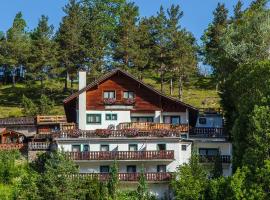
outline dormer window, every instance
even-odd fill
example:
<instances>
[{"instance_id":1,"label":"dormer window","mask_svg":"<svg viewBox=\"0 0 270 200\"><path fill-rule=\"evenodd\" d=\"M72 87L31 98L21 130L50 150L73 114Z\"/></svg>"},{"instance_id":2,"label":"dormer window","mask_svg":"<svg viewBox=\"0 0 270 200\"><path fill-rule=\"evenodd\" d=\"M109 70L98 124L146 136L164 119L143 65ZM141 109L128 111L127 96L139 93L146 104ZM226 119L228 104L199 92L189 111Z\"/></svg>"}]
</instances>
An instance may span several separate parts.
<instances>
[{"instance_id":1,"label":"dormer window","mask_svg":"<svg viewBox=\"0 0 270 200\"><path fill-rule=\"evenodd\" d=\"M124 99L134 99L135 96L133 91L124 91L123 96Z\"/></svg>"},{"instance_id":2,"label":"dormer window","mask_svg":"<svg viewBox=\"0 0 270 200\"><path fill-rule=\"evenodd\" d=\"M116 97L115 92L116 91L104 91L103 96L104 99L115 99L115 95Z\"/></svg>"}]
</instances>

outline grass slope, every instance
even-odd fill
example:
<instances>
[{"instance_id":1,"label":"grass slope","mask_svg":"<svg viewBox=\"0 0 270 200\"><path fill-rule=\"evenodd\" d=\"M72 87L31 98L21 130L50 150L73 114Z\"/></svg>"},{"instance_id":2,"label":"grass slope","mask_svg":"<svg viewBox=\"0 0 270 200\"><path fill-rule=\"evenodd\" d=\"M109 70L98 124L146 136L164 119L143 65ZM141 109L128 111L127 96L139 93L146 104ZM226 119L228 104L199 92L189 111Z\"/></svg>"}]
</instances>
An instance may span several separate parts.
<instances>
[{"instance_id":1,"label":"grass slope","mask_svg":"<svg viewBox=\"0 0 270 200\"><path fill-rule=\"evenodd\" d=\"M42 89L39 82L25 84L17 83L15 87L11 85L0 85L0 118L7 117L13 117L22 116L21 101L23 94L35 102L37 102L43 92L48 96L55 101L55 108L52 113L55 114L64 114L64 112L62 104L62 100L72 93L71 89L67 92L63 92L64 82L57 80L49 80L44 83L44 88ZM191 78L189 82L185 84L183 97L183 101L187 103L196 107L212 107L216 108L219 107L219 102L220 100L213 83L211 78L206 78L203 77L199 78ZM154 78L145 78L143 81L146 83L159 90L160 86ZM166 83L165 88L165 93L169 96L169 85L170 84ZM177 88L175 84L174 89L173 97L177 97ZM77 87L76 83L73 88L73 91L75 91Z\"/></svg>"}]
</instances>

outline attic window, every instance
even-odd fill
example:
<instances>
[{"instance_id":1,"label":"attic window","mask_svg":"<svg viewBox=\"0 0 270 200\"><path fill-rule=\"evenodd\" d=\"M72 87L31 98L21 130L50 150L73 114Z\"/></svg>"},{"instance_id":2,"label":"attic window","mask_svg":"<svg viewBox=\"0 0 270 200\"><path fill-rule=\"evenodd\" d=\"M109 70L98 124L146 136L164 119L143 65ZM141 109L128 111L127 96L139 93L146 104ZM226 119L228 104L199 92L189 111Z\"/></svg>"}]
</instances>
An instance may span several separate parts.
<instances>
[{"instance_id":1,"label":"attic window","mask_svg":"<svg viewBox=\"0 0 270 200\"><path fill-rule=\"evenodd\" d=\"M115 99L115 91L104 91L103 96L104 99Z\"/></svg>"},{"instance_id":2,"label":"attic window","mask_svg":"<svg viewBox=\"0 0 270 200\"><path fill-rule=\"evenodd\" d=\"M123 97L126 99L134 99L134 92L130 91L125 91Z\"/></svg>"}]
</instances>

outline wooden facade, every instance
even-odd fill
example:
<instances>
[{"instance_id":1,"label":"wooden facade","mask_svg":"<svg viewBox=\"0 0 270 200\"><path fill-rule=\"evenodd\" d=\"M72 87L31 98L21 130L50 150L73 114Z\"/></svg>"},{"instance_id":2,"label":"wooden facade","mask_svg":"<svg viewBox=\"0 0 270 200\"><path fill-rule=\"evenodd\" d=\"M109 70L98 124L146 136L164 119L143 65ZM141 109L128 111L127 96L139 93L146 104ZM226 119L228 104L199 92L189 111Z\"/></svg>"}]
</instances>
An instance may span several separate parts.
<instances>
[{"instance_id":1,"label":"wooden facade","mask_svg":"<svg viewBox=\"0 0 270 200\"><path fill-rule=\"evenodd\" d=\"M167 96L158 91L154 89L150 86L137 79L133 76L122 70L117 69L105 75L98 80L90 84L83 89L75 93L66 99L64 101L64 105L68 123L69 122L76 122L76 117L77 103L78 97L82 92L86 92L86 110L105 110L106 104L104 102L103 93L106 91L115 91L115 100L111 105L121 105L130 106L131 104L125 101L123 93L126 91L134 92L135 95L134 102L129 110L133 113L149 113L157 111L170 112L184 112L189 111L189 121L191 125L195 125L196 120L198 112L197 109L178 100Z\"/></svg>"}]
</instances>

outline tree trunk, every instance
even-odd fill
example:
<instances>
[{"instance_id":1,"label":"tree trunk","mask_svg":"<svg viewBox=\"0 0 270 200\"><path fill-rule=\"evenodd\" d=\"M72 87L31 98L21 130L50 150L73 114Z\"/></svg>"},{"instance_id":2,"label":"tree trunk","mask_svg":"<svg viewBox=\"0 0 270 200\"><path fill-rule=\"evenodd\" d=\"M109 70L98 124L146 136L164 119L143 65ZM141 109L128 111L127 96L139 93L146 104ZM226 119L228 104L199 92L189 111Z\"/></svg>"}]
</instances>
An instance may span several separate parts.
<instances>
[{"instance_id":1,"label":"tree trunk","mask_svg":"<svg viewBox=\"0 0 270 200\"><path fill-rule=\"evenodd\" d=\"M16 71L14 67L12 75L12 84L14 88L16 84L16 75L15 71Z\"/></svg>"},{"instance_id":2,"label":"tree trunk","mask_svg":"<svg viewBox=\"0 0 270 200\"><path fill-rule=\"evenodd\" d=\"M67 91L68 87L68 72L66 72L65 80L64 91Z\"/></svg>"},{"instance_id":3,"label":"tree trunk","mask_svg":"<svg viewBox=\"0 0 270 200\"><path fill-rule=\"evenodd\" d=\"M161 80L161 86L160 84L161 88L161 92L164 93L164 76L163 71L160 76Z\"/></svg>"},{"instance_id":4,"label":"tree trunk","mask_svg":"<svg viewBox=\"0 0 270 200\"><path fill-rule=\"evenodd\" d=\"M170 95L173 95L173 81L171 77L170 82Z\"/></svg>"},{"instance_id":5,"label":"tree trunk","mask_svg":"<svg viewBox=\"0 0 270 200\"><path fill-rule=\"evenodd\" d=\"M178 88L178 97L181 101L182 100L183 94L183 77L181 76L179 77Z\"/></svg>"}]
</instances>

